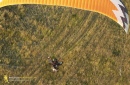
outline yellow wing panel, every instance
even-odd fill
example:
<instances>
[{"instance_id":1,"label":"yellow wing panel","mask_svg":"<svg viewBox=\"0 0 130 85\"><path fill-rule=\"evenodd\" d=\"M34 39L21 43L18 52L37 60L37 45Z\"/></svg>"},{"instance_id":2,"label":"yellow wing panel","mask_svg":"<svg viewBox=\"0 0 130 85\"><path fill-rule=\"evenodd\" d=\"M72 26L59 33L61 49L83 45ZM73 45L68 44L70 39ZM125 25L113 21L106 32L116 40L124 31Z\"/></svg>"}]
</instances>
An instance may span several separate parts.
<instances>
[{"instance_id":1,"label":"yellow wing panel","mask_svg":"<svg viewBox=\"0 0 130 85\"><path fill-rule=\"evenodd\" d=\"M128 30L128 26L124 23L127 23L129 26L129 21L128 17L129 18L127 14L126 15L124 14L124 10L122 10L124 6L123 6L119 3L123 3L119 0L1 0L0 5L0 7L3 7L8 5L23 4L38 4L53 5L63 6L76 8L81 9L93 11L101 13L109 17L117 22L123 27L124 27L124 28L127 33ZM122 11L120 13L119 11L119 15L118 12L112 10ZM120 15L124 15L125 16L118 16ZM124 18L121 18L122 17Z\"/></svg>"},{"instance_id":2,"label":"yellow wing panel","mask_svg":"<svg viewBox=\"0 0 130 85\"><path fill-rule=\"evenodd\" d=\"M8 5L23 4L39 4L52 5L56 5L63 6L72 7L80 9L89 10L99 12L108 16L116 21L117 21L115 16L112 11L113 10L117 10L116 8L110 0L2 0L2 2L0 2L0 7L6 6Z\"/></svg>"}]
</instances>

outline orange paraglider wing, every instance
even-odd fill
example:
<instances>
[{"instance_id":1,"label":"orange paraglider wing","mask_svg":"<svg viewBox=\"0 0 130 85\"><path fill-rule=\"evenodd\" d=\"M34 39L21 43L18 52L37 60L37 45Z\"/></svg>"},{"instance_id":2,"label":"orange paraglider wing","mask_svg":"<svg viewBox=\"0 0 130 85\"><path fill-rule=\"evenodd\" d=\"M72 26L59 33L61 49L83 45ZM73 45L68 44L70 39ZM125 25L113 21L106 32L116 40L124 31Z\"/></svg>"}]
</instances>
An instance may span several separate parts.
<instances>
[{"instance_id":1,"label":"orange paraglider wing","mask_svg":"<svg viewBox=\"0 0 130 85\"><path fill-rule=\"evenodd\" d=\"M118 23L123 27L126 32L128 32L129 24L129 18L128 13L126 8L123 4L121 0L0 0L0 7L6 6L8 5L23 4L38 4L53 5L63 6L76 8L80 9L93 11L98 12L105 15L109 17Z\"/></svg>"}]
</instances>

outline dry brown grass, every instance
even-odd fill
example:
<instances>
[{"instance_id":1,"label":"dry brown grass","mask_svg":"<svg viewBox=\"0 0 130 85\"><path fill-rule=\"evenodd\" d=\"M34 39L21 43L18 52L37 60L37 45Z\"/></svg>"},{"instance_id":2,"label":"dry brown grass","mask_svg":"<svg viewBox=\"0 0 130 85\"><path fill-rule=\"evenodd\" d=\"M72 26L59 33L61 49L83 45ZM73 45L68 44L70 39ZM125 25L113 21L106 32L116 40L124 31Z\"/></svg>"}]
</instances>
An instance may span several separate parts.
<instances>
[{"instance_id":1,"label":"dry brown grass","mask_svg":"<svg viewBox=\"0 0 130 85\"><path fill-rule=\"evenodd\" d=\"M4 85L5 84L3 80L3 75L7 74L8 76L27 77L36 77L35 81L21 82L10 82L9 85L129 85L130 83L130 57L129 59L130 54L129 49L130 51L130 38L129 34L126 34L122 28L115 22L105 16L97 13L75 9L62 7L53 6L31 5L21 5L17 6L13 6L1 8L0 13L1 14L0 19L0 50L0 84ZM56 73L53 73L48 65L47 56L53 56L59 59L65 63L58 69L60 70ZM130 15L130 9L129 0L124 0L125 4L128 9Z\"/></svg>"}]
</instances>

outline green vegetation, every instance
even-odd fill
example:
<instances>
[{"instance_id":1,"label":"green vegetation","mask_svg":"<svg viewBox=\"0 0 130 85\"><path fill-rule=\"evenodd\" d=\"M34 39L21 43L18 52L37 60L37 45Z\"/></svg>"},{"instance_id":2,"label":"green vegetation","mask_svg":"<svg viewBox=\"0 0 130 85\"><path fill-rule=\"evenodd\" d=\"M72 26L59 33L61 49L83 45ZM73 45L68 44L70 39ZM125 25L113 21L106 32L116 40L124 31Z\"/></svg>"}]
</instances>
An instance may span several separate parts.
<instances>
[{"instance_id":1,"label":"green vegetation","mask_svg":"<svg viewBox=\"0 0 130 85\"><path fill-rule=\"evenodd\" d=\"M5 83L2 77L5 75L12 77L37 77L33 81L15 82L10 82L9 85L129 85L130 83L130 57L129 59L130 54L129 49L130 51L130 36L126 34L122 28L115 22L107 17L97 13L75 9L63 7L54 6L32 5L19 5L17 6L11 6L5 7L0 9L0 69L0 85L4 85ZM53 73L48 63L47 58L48 56L52 56L57 58L64 62L64 63L59 69L58 73ZM124 0L130 13L130 5L128 4L129 0Z\"/></svg>"}]
</instances>

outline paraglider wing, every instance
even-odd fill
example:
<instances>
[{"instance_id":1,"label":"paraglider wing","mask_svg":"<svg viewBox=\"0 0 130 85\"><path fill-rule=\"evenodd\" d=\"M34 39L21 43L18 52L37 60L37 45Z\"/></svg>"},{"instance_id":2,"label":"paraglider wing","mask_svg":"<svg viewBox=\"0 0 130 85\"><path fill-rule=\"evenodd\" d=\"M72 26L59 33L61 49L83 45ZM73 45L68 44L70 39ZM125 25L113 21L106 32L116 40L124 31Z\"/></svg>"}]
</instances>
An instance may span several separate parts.
<instances>
[{"instance_id":1,"label":"paraglider wing","mask_svg":"<svg viewBox=\"0 0 130 85\"><path fill-rule=\"evenodd\" d=\"M129 18L128 13L126 8L123 4L121 0L0 0L0 7L6 6L8 5L23 4L39 4L52 5L63 6L76 8L86 10L88 10L100 13L105 15L112 19L118 23L123 27L127 34L129 26Z\"/></svg>"},{"instance_id":2,"label":"paraglider wing","mask_svg":"<svg viewBox=\"0 0 130 85\"><path fill-rule=\"evenodd\" d=\"M121 0L111 0L112 3L116 6L117 10L113 10L114 13L117 19L117 21L125 30L127 33L129 26L129 19L128 12L126 8L123 4Z\"/></svg>"}]
</instances>

